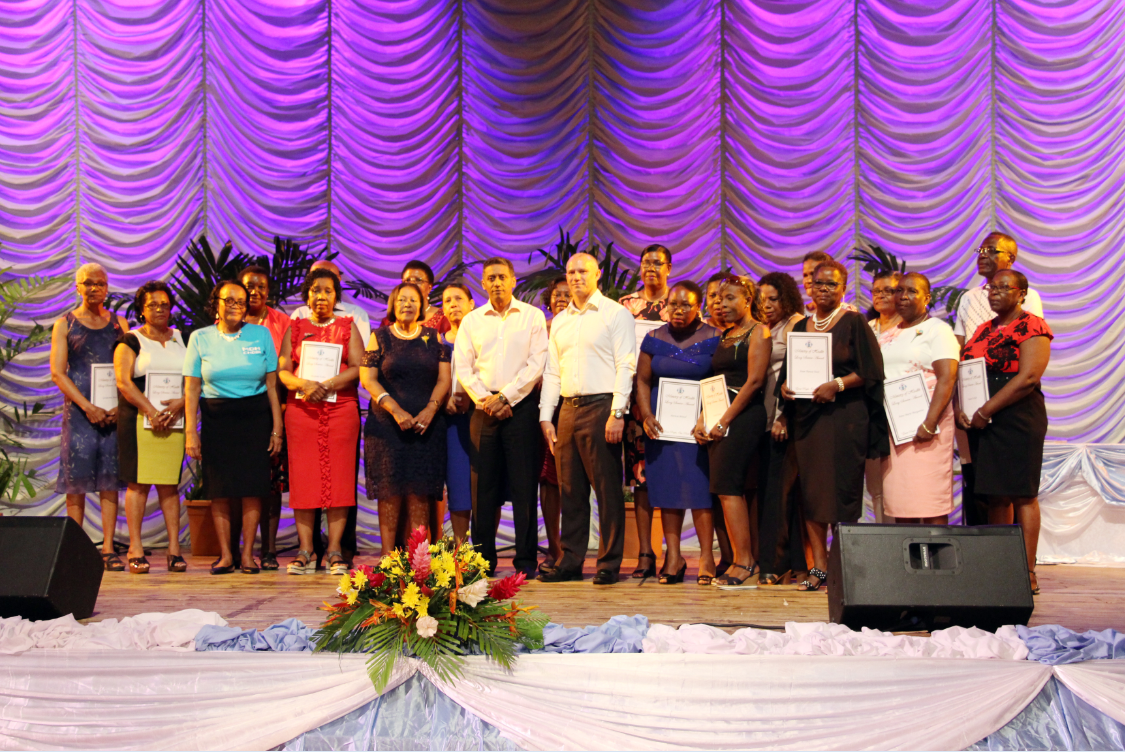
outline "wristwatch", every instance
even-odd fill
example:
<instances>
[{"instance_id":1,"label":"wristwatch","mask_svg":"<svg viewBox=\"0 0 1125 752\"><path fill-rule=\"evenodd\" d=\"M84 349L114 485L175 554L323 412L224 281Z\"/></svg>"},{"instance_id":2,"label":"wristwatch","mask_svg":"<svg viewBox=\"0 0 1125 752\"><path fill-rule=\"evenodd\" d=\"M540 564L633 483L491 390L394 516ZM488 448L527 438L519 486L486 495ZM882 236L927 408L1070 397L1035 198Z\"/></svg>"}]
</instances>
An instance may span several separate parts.
<instances>
[{"instance_id":1,"label":"wristwatch","mask_svg":"<svg viewBox=\"0 0 1125 752\"><path fill-rule=\"evenodd\" d=\"M618 409L611 410L611 414L614 419L622 419L624 415L625 410L620 408Z\"/></svg>"}]
</instances>

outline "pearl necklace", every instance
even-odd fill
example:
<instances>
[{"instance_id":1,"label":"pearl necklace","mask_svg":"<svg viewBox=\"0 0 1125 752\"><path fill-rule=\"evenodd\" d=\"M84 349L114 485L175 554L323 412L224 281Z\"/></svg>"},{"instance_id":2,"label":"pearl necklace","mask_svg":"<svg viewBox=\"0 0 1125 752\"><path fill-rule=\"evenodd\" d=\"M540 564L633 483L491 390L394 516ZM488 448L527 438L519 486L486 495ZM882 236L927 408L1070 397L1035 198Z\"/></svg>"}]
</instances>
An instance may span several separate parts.
<instances>
[{"instance_id":1,"label":"pearl necklace","mask_svg":"<svg viewBox=\"0 0 1125 752\"><path fill-rule=\"evenodd\" d=\"M331 319L324 323L318 323L309 318L309 320L312 325L322 329L328 327L336 321L336 317L332 317Z\"/></svg>"},{"instance_id":2,"label":"pearl necklace","mask_svg":"<svg viewBox=\"0 0 1125 752\"><path fill-rule=\"evenodd\" d=\"M831 325L834 319L842 309L842 305L834 309L832 313L822 321L815 312L812 317L814 328L818 331L822 332L827 330Z\"/></svg>"},{"instance_id":3,"label":"pearl necklace","mask_svg":"<svg viewBox=\"0 0 1125 752\"><path fill-rule=\"evenodd\" d=\"M216 329L220 336L229 342L233 342L240 339L243 330L241 326L237 333L232 336L224 332L216 326Z\"/></svg>"},{"instance_id":4,"label":"pearl necklace","mask_svg":"<svg viewBox=\"0 0 1125 752\"><path fill-rule=\"evenodd\" d=\"M393 330L400 339L411 340L416 338L420 335L422 327L418 327L414 334L408 334L401 329L396 321L392 326Z\"/></svg>"}]
</instances>

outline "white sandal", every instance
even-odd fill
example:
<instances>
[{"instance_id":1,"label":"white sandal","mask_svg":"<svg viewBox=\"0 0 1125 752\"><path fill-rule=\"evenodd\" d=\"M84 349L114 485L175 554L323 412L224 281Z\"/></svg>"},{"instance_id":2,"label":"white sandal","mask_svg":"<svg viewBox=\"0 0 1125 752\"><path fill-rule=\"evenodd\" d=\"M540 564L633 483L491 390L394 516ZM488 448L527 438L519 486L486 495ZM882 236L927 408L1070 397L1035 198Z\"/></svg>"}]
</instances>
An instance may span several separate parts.
<instances>
[{"instance_id":1,"label":"white sandal","mask_svg":"<svg viewBox=\"0 0 1125 752\"><path fill-rule=\"evenodd\" d=\"M312 552L304 551L299 551L296 558L287 565L287 574L292 575L301 575L314 574L316 570L316 561L315 556ZM303 557L306 563L302 564L297 560Z\"/></svg>"},{"instance_id":2,"label":"white sandal","mask_svg":"<svg viewBox=\"0 0 1125 752\"><path fill-rule=\"evenodd\" d=\"M328 570L330 575L336 576L348 574L350 570L347 564L343 559L341 550L326 553L326 559L330 561L335 557L339 557L340 561L328 565Z\"/></svg>"}]
</instances>

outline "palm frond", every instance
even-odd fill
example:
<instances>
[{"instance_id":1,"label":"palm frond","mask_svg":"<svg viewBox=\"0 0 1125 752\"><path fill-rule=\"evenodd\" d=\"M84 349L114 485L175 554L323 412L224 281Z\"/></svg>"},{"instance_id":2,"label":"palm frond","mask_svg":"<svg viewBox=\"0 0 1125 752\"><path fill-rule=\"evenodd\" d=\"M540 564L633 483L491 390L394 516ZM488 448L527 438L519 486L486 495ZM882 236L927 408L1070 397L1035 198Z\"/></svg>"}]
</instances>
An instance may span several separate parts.
<instances>
[{"instance_id":1,"label":"palm frond","mask_svg":"<svg viewBox=\"0 0 1125 752\"><path fill-rule=\"evenodd\" d=\"M375 288L369 283L363 280L353 279L343 283L343 288L357 297L363 299L372 300L386 303L389 299L388 294Z\"/></svg>"},{"instance_id":2,"label":"palm frond","mask_svg":"<svg viewBox=\"0 0 1125 752\"><path fill-rule=\"evenodd\" d=\"M864 271L874 274L882 272L898 272L905 273L907 269L906 261L887 251L880 246L867 240L861 240L862 244L855 247L849 259L862 262Z\"/></svg>"}]
</instances>

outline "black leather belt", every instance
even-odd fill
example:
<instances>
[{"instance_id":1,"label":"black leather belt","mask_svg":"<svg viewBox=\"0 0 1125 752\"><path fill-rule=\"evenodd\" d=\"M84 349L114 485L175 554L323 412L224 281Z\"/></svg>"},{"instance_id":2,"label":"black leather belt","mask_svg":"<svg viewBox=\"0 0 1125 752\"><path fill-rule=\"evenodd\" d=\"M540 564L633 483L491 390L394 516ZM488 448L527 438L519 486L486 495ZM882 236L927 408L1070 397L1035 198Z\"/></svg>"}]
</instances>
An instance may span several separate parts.
<instances>
[{"instance_id":1,"label":"black leather belt","mask_svg":"<svg viewBox=\"0 0 1125 752\"><path fill-rule=\"evenodd\" d=\"M566 397L562 398L562 403L571 407L578 407L605 400L612 399L612 393L604 393L602 394L582 395L571 397Z\"/></svg>"}]
</instances>

